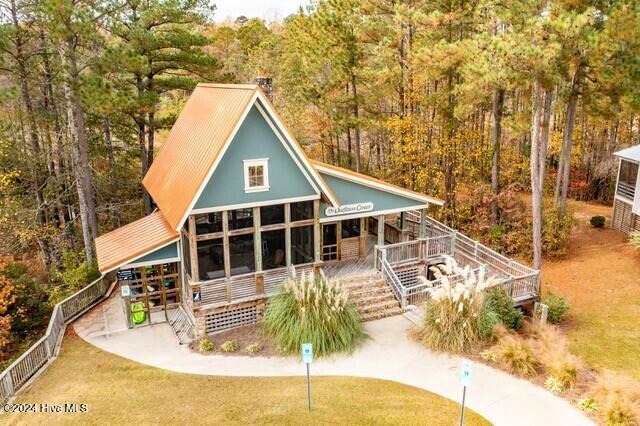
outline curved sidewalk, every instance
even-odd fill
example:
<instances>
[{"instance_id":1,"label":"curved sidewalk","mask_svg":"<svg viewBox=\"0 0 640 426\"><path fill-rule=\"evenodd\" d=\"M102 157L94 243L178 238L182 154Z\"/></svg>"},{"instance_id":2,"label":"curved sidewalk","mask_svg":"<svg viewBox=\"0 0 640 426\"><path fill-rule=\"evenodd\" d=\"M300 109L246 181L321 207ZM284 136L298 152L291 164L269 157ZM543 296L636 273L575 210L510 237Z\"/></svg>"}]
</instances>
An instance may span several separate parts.
<instances>
[{"instance_id":1,"label":"curved sidewalk","mask_svg":"<svg viewBox=\"0 0 640 426\"><path fill-rule=\"evenodd\" d=\"M83 339L104 350L147 365L179 372L207 375L236 376L296 376L306 374L303 365L295 358L200 355L180 345L167 323L130 330L125 329L118 298L113 297L77 321L74 325L76 331ZM390 380L422 388L455 401L460 401L462 391L459 381L460 358L433 353L408 339L406 333L411 324L405 317L398 316L367 323L366 328L371 339L351 356L342 356L314 361L311 370L313 375L338 375L368 377ZM475 363L472 386L467 390L467 402L469 407L496 425L587 425L593 423L568 402L535 385L484 365Z\"/></svg>"}]
</instances>

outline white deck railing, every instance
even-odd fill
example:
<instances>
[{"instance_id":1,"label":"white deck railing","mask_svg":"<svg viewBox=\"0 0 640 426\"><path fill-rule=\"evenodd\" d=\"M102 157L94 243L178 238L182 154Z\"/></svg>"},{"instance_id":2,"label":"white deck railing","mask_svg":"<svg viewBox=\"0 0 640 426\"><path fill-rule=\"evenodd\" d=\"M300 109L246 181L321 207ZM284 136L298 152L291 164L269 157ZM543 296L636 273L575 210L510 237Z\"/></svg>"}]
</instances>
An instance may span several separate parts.
<instances>
[{"instance_id":1,"label":"white deck railing","mask_svg":"<svg viewBox=\"0 0 640 426\"><path fill-rule=\"evenodd\" d=\"M103 276L84 288L55 305L45 335L42 337L0 374L0 400L4 403L14 397L24 384L56 356L58 347L67 325L81 314L88 310L104 298L110 286L109 278Z\"/></svg>"},{"instance_id":2,"label":"white deck railing","mask_svg":"<svg viewBox=\"0 0 640 426\"><path fill-rule=\"evenodd\" d=\"M428 259L445 255L454 257L461 266L469 266L473 269L484 268L488 275L496 277L500 284L516 303L537 298L540 293L540 281L539 272L504 256L476 241L427 216L423 234L427 237L384 246L377 248L378 252L376 259L380 261L380 268L396 296L403 307L413 303L411 299L417 300L420 289L415 287L416 270L408 275L407 270L414 264L416 269L420 263L425 263ZM384 253L384 257L391 271L384 271L380 253ZM413 278L407 279L402 277L406 275ZM394 288L397 284L401 285L399 289ZM414 218L409 216L410 221Z\"/></svg>"}]
</instances>

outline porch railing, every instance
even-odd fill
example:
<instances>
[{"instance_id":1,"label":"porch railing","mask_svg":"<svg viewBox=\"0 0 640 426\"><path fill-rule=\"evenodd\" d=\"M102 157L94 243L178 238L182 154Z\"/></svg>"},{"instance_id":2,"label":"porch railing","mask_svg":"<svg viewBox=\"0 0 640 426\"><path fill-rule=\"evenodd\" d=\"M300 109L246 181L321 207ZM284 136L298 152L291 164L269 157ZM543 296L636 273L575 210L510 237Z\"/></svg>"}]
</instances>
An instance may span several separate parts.
<instances>
[{"instance_id":1,"label":"porch railing","mask_svg":"<svg viewBox=\"0 0 640 426\"><path fill-rule=\"evenodd\" d=\"M101 301L106 295L111 283L111 276L102 276L84 288L55 305L45 335L42 337L0 374L0 400L4 403L16 395L23 385L56 356L58 347L67 325L83 313Z\"/></svg>"},{"instance_id":2,"label":"porch railing","mask_svg":"<svg viewBox=\"0 0 640 426\"><path fill-rule=\"evenodd\" d=\"M444 283L444 277L439 278L439 279L422 284L417 285L406 289L406 304L418 306L423 304L430 299L433 290ZM452 287L459 283L464 282L464 275L452 275L446 277ZM471 272L477 276L484 267L473 269Z\"/></svg>"},{"instance_id":3,"label":"porch railing","mask_svg":"<svg viewBox=\"0 0 640 426\"><path fill-rule=\"evenodd\" d=\"M467 265L473 269L484 268L488 276L496 277L500 281L499 285L510 295L516 304L537 298L540 294L540 279L539 272L504 256L476 241L427 216L424 231L425 238L420 238L410 241L387 245L376 249L385 256L377 254L376 258L379 262L379 268L384 274L394 293L403 307L419 300L420 289L415 286L415 278L407 282L400 277L405 269L413 265L424 263L429 259L444 255L453 256L462 266ZM381 256L387 261L390 271L385 271ZM409 221L413 220L418 215L408 216ZM399 284L399 288L393 287Z\"/></svg>"},{"instance_id":4,"label":"porch railing","mask_svg":"<svg viewBox=\"0 0 640 426\"><path fill-rule=\"evenodd\" d=\"M387 251L385 247L381 249L378 249L376 254L379 267L392 292L401 305L402 310L406 307L406 288L402 284L399 278L387 259Z\"/></svg>"},{"instance_id":5,"label":"porch railing","mask_svg":"<svg viewBox=\"0 0 640 426\"><path fill-rule=\"evenodd\" d=\"M287 267L283 267L255 273L251 273L232 276L227 280L227 278L220 278L212 280L199 282L194 282L188 278L189 293L200 292L200 300L195 307L192 302L192 308L212 308L221 306L249 301L274 295L277 290L278 285L284 281L291 269ZM313 264L305 264L301 265L295 265L294 269L298 275L304 272L309 272L313 270Z\"/></svg>"}]
</instances>

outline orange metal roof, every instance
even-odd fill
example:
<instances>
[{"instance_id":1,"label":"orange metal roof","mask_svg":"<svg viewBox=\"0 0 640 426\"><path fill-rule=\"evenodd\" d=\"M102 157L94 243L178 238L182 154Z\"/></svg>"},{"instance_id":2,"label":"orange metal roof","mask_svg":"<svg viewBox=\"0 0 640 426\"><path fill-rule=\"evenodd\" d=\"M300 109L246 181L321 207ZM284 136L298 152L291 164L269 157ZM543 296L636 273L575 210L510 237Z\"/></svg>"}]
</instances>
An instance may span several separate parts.
<instances>
[{"instance_id":1,"label":"orange metal roof","mask_svg":"<svg viewBox=\"0 0 640 426\"><path fill-rule=\"evenodd\" d=\"M179 235L164 218L161 212L157 211L149 215L112 231L99 237L95 241L99 271L105 273L140 257L177 239Z\"/></svg>"},{"instance_id":2,"label":"orange metal roof","mask_svg":"<svg viewBox=\"0 0 640 426\"><path fill-rule=\"evenodd\" d=\"M315 160L310 160L313 166L319 171L323 168L332 171L368 181L374 184L386 187L389 191L400 191L437 205L443 205L442 201L432 197L395 185L389 183L376 178L341 167L325 163Z\"/></svg>"},{"instance_id":3,"label":"orange metal roof","mask_svg":"<svg viewBox=\"0 0 640 426\"><path fill-rule=\"evenodd\" d=\"M156 202L172 229L178 229L198 191L221 153L223 148L235 129L258 89L257 85L231 85L199 84L194 90L172 128L163 147L152 164L143 181L144 186Z\"/></svg>"}]
</instances>

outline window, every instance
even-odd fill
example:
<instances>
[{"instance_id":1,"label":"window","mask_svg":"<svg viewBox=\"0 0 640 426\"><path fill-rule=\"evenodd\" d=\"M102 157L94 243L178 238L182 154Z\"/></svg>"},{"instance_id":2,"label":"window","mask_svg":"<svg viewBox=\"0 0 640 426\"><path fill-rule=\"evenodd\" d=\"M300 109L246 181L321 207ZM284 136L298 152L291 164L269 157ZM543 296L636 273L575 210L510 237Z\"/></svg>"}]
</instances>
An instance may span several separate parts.
<instances>
[{"instance_id":1,"label":"window","mask_svg":"<svg viewBox=\"0 0 640 426\"><path fill-rule=\"evenodd\" d=\"M253 211L250 207L245 209L241 209L230 211L228 213L228 220L229 230L235 230L253 227Z\"/></svg>"},{"instance_id":2,"label":"window","mask_svg":"<svg viewBox=\"0 0 640 426\"><path fill-rule=\"evenodd\" d=\"M286 266L285 239L285 229L280 230L270 231L263 231L261 234L263 268L263 270L268 270Z\"/></svg>"},{"instance_id":3,"label":"window","mask_svg":"<svg viewBox=\"0 0 640 426\"><path fill-rule=\"evenodd\" d=\"M254 160L244 160L244 170L245 192L256 192L269 190L268 167L268 159L258 159Z\"/></svg>"},{"instance_id":4,"label":"window","mask_svg":"<svg viewBox=\"0 0 640 426\"><path fill-rule=\"evenodd\" d=\"M313 219L314 215L313 207L315 202L311 201L305 201L303 202L299 202L291 203L290 207L291 217L291 222Z\"/></svg>"},{"instance_id":5,"label":"window","mask_svg":"<svg viewBox=\"0 0 640 426\"><path fill-rule=\"evenodd\" d=\"M225 277L224 268L223 238L220 238L197 242L198 264L199 280L210 280Z\"/></svg>"},{"instance_id":6,"label":"window","mask_svg":"<svg viewBox=\"0 0 640 426\"><path fill-rule=\"evenodd\" d=\"M360 236L360 219L351 219L347 220L342 220L342 238L344 239L349 238L356 237Z\"/></svg>"},{"instance_id":7,"label":"window","mask_svg":"<svg viewBox=\"0 0 640 426\"><path fill-rule=\"evenodd\" d=\"M213 212L215 213L201 214L195 216L196 229L196 234L198 235L221 232L223 231L222 218L222 212Z\"/></svg>"},{"instance_id":8,"label":"window","mask_svg":"<svg viewBox=\"0 0 640 426\"><path fill-rule=\"evenodd\" d=\"M260 207L260 218L261 226L269 225L278 224L284 223L284 207L283 203L278 205L275 205Z\"/></svg>"},{"instance_id":9,"label":"window","mask_svg":"<svg viewBox=\"0 0 640 426\"><path fill-rule=\"evenodd\" d=\"M256 271L255 270L254 243L254 233L229 237L229 248L231 275L239 275Z\"/></svg>"},{"instance_id":10,"label":"window","mask_svg":"<svg viewBox=\"0 0 640 426\"><path fill-rule=\"evenodd\" d=\"M291 229L291 256L292 258L291 263L295 265L310 263L314 261L314 229L313 225L307 226L295 227Z\"/></svg>"},{"instance_id":11,"label":"window","mask_svg":"<svg viewBox=\"0 0 640 426\"><path fill-rule=\"evenodd\" d=\"M622 160L620 165L619 182L625 183L634 187L635 188L638 171L638 164L623 160Z\"/></svg>"}]
</instances>

